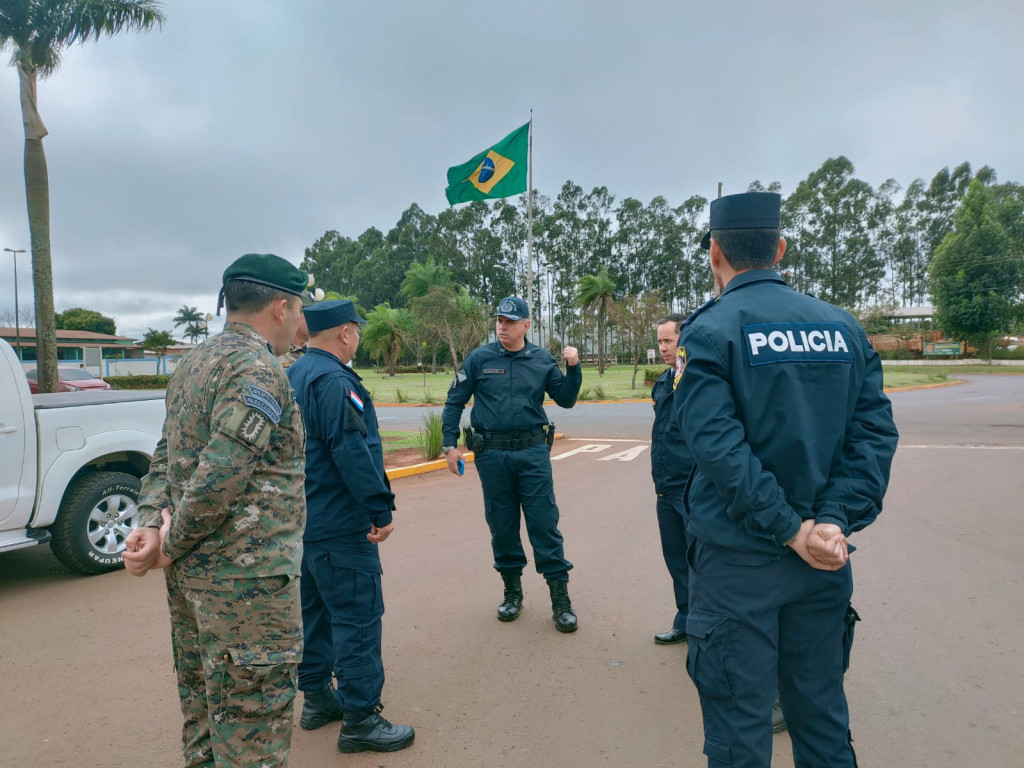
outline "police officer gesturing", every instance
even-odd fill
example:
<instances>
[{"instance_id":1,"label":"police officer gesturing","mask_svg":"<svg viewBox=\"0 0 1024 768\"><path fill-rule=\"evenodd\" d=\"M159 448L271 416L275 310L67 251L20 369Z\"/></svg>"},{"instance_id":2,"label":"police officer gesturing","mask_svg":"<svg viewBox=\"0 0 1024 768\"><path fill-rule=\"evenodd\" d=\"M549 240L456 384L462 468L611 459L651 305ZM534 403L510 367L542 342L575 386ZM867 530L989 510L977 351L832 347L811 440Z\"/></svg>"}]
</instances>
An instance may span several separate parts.
<instances>
[{"instance_id":1,"label":"police officer gesturing","mask_svg":"<svg viewBox=\"0 0 1024 768\"><path fill-rule=\"evenodd\" d=\"M719 198L711 203L711 231L703 240L722 297L693 314L682 329L674 407L698 466L687 497L688 533L691 538L688 670L700 693L709 765L769 766L772 757L770 711L777 682L792 738L794 762L802 767L855 767L843 681L852 635L852 576L845 536L870 524L880 512L898 436L887 397L883 394L881 364L851 314L788 288L772 267L782 258L787 242L779 238L780 196L770 193L750 193Z\"/></svg>"},{"instance_id":2,"label":"police officer gesturing","mask_svg":"<svg viewBox=\"0 0 1024 768\"><path fill-rule=\"evenodd\" d=\"M578 623L567 592L568 572L573 566L564 556L562 535L557 527L559 515L554 499L550 457L551 429L542 404L546 391L561 408L574 406L582 379L577 348L567 345L561 354L568 366L564 377L552 355L524 338L530 326L528 306L521 298L511 297L501 300L495 313L497 341L483 345L467 355L450 388L443 416L444 451L450 471L459 475L463 453L457 446L461 414L470 397L474 397L470 436L483 491L486 519L491 532L494 564L505 584L503 603L498 610L499 621L514 621L522 608L521 573L527 562L520 536L520 509L534 552L536 569L548 582L556 628L562 632L575 632Z\"/></svg>"}]
</instances>

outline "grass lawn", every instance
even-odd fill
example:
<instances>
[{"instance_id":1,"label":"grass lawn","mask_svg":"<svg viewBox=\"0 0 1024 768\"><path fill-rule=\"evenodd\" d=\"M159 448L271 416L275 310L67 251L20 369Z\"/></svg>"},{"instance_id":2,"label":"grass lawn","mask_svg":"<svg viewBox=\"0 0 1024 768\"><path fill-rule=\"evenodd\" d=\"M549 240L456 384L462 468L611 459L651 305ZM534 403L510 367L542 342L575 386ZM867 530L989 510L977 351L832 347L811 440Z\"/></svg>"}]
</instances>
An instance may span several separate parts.
<instances>
[{"instance_id":1,"label":"grass lawn","mask_svg":"<svg viewBox=\"0 0 1024 768\"><path fill-rule=\"evenodd\" d=\"M399 374L392 378L371 369L359 369L364 384L377 404L430 404L443 406L452 377L451 372L435 374ZM637 373L637 388L631 390L632 366L620 365L606 369L604 376L599 376L596 367L584 366L580 400L594 400L649 399L651 390L643 384L644 367L656 368L660 372L664 366L641 366ZM883 366L886 389L947 382L958 374L1023 374L1024 369L980 364L964 366Z\"/></svg>"}]
</instances>

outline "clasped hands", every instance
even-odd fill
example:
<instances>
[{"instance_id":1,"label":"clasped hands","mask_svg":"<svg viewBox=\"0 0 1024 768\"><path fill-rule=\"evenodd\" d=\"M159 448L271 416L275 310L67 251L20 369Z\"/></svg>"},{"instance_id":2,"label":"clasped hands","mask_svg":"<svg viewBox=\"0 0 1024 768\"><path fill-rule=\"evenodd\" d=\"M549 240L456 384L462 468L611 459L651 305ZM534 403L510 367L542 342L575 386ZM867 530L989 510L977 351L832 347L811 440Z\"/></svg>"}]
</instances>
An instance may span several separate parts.
<instances>
[{"instance_id":1,"label":"clasped hands","mask_svg":"<svg viewBox=\"0 0 1024 768\"><path fill-rule=\"evenodd\" d=\"M150 570L155 568L162 569L172 564L172 560L163 553L162 546L170 527L171 517L169 509L165 509L161 512L163 523L159 530L151 527L140 527L133 530L125 540L125 549L122 555L126 570L133 576L143 576Z\"/></svg>"},{"instance_id":2,"label":"clasped hands","mask_svg":"<svg viewBox=\"0 0 1024 768\"><path fill-rule=\"evenodd\" d=\"M847 540L840 527L831 523L817 523L812 518L803 521L797 534L788 544L800 557L812 567L821 570L835 571L844 567L848 560Z\"/></svg>"}]
</instances>

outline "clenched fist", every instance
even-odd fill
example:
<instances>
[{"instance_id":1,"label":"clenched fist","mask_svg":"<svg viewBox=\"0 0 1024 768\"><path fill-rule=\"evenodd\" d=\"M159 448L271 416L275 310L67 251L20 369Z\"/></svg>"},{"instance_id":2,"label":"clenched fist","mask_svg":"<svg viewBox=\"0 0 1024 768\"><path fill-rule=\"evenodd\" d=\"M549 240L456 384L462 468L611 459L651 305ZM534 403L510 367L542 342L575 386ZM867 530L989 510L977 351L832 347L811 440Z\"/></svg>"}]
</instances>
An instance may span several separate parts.
<instances>
[{"instance_id":1,"label":"clenched fist","mask_svg":"<svg viewBox=\"0 0 1024 768\"><path fill-rule=\"evenodd\" d=\"M562 356L568 366L576 366L579 362L579 356L577 348L572 346L566 346L562 351Z\"/></svg>"}]
</instances>

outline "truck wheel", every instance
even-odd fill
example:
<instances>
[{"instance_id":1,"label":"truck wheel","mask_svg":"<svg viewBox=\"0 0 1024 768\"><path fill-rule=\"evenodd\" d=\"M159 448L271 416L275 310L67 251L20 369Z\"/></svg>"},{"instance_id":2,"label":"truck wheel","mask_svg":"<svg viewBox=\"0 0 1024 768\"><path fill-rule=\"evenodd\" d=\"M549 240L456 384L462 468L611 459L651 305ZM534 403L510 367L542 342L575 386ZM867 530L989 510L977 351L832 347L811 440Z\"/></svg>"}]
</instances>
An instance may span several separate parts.
<instances>
[{"instance_id":1,"label":"truck wheel","mask_svg":"<svg viewBox=\"0 0 1024 768\"><path fill-rule=\"evenodd\" d=\"M51 529L53 537L51 549L58 560L71 569L88 574L98 574L124 567L121 557L128 534L138 525L139 515L137 504L141 488L141 481L128 473L98 471L81 475L71 483L62 500L56 520Z\"/></svg>"}]
</instances>

